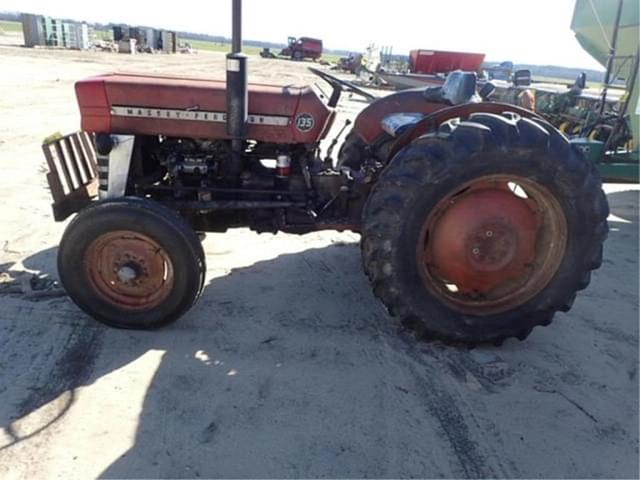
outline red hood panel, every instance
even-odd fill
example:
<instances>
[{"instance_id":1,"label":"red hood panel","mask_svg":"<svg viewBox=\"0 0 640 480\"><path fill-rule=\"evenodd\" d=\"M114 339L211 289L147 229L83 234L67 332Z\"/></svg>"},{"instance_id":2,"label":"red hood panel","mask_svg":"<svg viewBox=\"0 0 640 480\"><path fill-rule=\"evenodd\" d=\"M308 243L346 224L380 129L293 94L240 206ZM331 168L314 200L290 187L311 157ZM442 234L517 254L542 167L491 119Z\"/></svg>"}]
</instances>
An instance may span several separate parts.
<instances>
[{"instance_id":1,"label":"red hood panel","mask_svg":"<svg viewBox=\"0 0 640 480\"><path fill-rule=\"evenodd\" d=\"M82 119L82 129L91 132L155 135L198 138L227 138L225 121L226 101L225 81L191 78L129 74L106 74L76 82L76 91ZM249 88L249 117L248 138L259 141L278 143L313 143L319 141L329 129L327 123L333 119L332 112L310 87L251 84Z\"/></svg>"}]
</instances>

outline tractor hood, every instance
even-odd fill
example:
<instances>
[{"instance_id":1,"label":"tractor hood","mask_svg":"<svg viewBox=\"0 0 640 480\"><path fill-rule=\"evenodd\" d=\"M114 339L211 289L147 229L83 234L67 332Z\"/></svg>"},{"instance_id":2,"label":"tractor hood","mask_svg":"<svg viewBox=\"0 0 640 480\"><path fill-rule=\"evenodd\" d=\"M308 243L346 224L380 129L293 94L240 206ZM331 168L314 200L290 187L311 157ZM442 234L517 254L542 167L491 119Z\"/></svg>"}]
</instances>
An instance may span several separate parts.
<instances>
[{"instance_id":1,"label":"tractor hood","mask_svg":"<svg viewBox=\"0 0 640 480\"><path fill-rule=\"evenodd\" d=\"M96 76L77 82L75 88L81 115L81 128L89 132L141 135L161 135L177 137L216 139L228 138L226 131L226 90L224 81L193 78L118 73ZM248 139L273 143L314 143L324 138L333 119L333 112L311 88L304 86L282 86L251 84L249 88Z\"/></svg>"}]
</instances>

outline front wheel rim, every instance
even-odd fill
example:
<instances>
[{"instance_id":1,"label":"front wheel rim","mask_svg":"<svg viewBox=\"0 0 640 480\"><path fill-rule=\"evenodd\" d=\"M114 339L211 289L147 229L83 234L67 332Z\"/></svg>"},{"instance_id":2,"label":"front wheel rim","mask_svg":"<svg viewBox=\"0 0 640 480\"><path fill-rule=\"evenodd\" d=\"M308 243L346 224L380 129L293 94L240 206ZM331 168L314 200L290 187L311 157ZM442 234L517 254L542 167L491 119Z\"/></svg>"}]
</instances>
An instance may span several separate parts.
<instances>
[{"instance_id":1,"label":"front wheel rim","mask_svg":"<svg viewBox=\"0 0 640 480\"><path fill-rule=\"evenodd\" d=\"M85 271L90 285L97 294L106 302L118 308L132 311L149 310L158 306L170 295L175 282L173 264L166 250L157 242L148 236L134 231L122 230L103 234L93 240L86 251L84 258Z\"/></svg>"}]
</instances>

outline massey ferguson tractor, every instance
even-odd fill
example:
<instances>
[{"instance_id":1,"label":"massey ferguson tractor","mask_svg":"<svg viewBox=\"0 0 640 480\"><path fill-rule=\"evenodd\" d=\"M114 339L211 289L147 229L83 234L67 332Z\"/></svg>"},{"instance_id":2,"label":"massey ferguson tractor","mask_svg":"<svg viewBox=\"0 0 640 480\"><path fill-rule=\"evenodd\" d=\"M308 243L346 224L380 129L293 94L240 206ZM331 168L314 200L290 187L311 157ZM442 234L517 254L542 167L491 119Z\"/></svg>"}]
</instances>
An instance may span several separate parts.
<instances>
[{"instance_id":1,"label":"massey ferguson tractor","mask_svg":"<svg viewBox=\"0 0 640 480\"><path fill-rule=\"evenodd\" d=\"M233 49L226 59L226 82L189 78L125 74L102 75L77 82L76 90L81 116L81 132L45 141L55 220L76 214L64 232L57 255L60 280L74 303L97 320L114 327L144 329L160 327L179 318L195 304L205 285L205 256L200 240L203 232L223 232L230 228L247 227L257 232L303 233L325 230L360 232L362 263L374 291L390 313L419 337L454 343L500 343L509 336L523 339L538 325L549 325L556 311L569 311L578 291L589 285L591 271L600 267L607 228L608 206L597 171L559 131L529 110L490 101L487 85L477 92L475 73L453 72L441 87L401 91L374 101L358 115L335 159L331 156L337 138L323 156L319 146L331 128L344 83L320 71L313 70L331 85L331 95L324 96L316 87L247 84L247 57L241 53L241 1L233 0Z\"/></svg>"}]
</instances>

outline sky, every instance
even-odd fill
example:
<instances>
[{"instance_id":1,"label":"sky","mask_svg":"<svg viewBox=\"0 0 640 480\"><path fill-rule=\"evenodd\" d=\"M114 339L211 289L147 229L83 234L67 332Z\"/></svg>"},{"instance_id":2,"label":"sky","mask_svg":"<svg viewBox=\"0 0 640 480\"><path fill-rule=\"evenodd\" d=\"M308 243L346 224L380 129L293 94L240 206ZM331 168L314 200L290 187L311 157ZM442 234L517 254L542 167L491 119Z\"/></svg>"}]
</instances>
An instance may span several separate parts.
<instances>
[{"instance_id":1,"label":"sky","mask_svg":"<svg viewBox=\"0 0 640 480\"><path fill-rule=\"evenodd\" d=\"M575 0L388 0L382 1L350 0L243 0L243 35L245 39L286 43L287 36L305 36L321 38L326 48L358 51L363 52L369 44L393 47L393 53L404 54L415 48L465 51L485 53L487 60L596 69L605 70L581 48L570 29ZM0 10L28 12L102 23L124 23L231 37L231 0L186 0L182 2L151 2L124 0L90 1L55 0L0 0Z\"/></svg>"}]
</instances>

